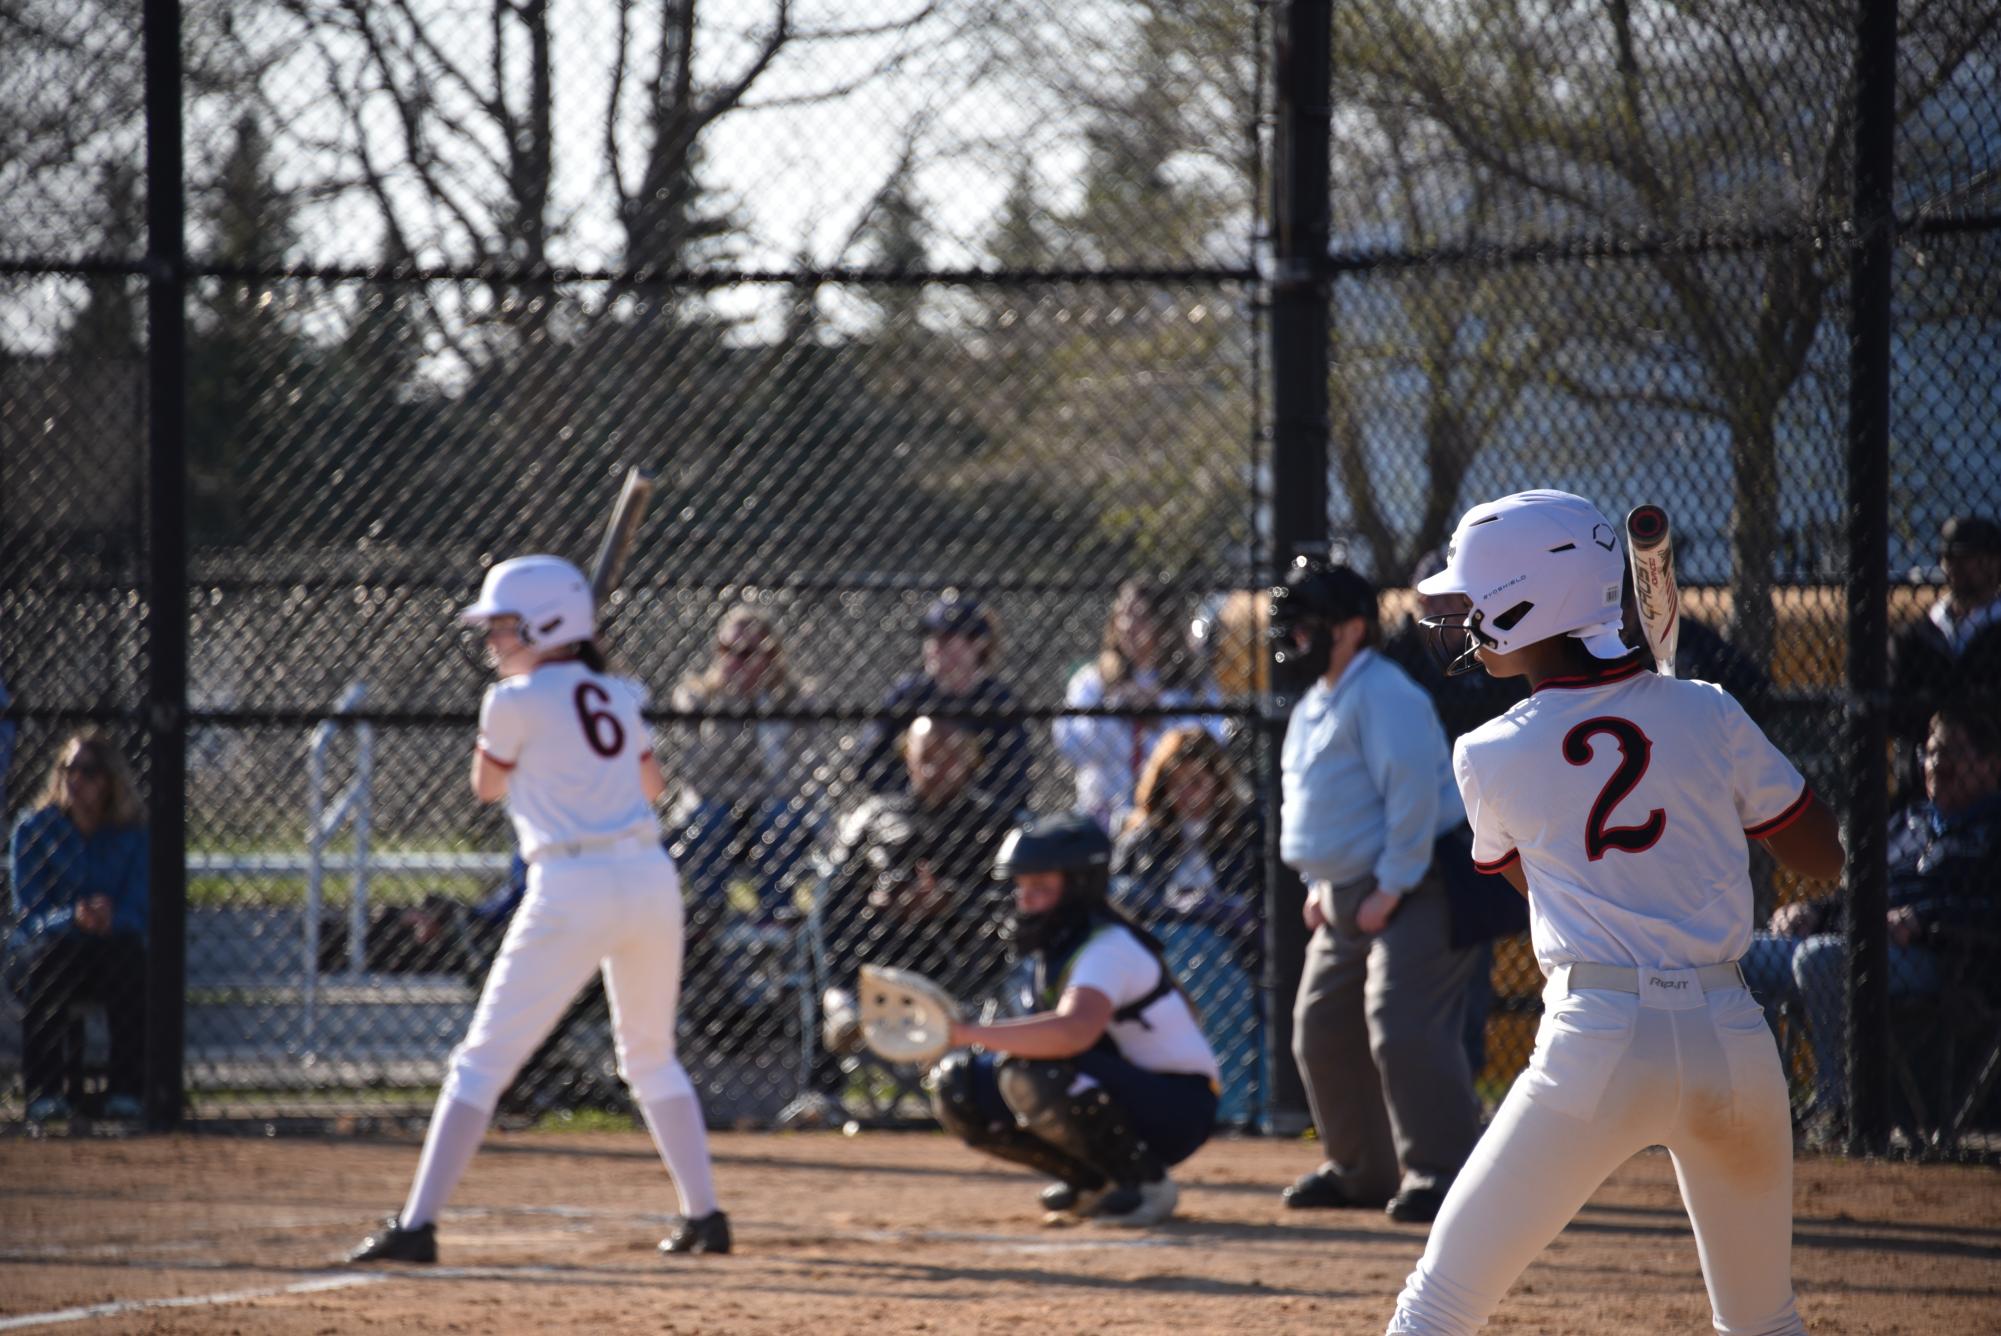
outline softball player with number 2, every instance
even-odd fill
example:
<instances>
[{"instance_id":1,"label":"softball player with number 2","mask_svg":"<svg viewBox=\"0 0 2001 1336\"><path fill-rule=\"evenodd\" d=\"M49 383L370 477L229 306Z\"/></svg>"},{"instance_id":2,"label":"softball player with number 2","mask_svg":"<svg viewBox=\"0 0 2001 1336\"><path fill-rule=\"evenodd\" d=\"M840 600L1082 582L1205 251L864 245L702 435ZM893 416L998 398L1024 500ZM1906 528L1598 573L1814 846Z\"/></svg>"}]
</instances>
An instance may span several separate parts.
<instances>
[{"instance_id":1,"label":"softball player with number 2","mask_svg":"<svg viewBox=\"0 0 2001 1336\"><path fill-rule=\"evenodd\" d=\"M1421 594L1463 596L1465 610L1426 620L1460 672L1479 664L1496 677L1527 676L1532 695L1457 743L1453 760L1482 870L1502 873L1529 898L1534 953L1548 980L1535 1052L1449 1192L1387 1330L1393 1333L1465 1333L1481 1329L1512 1283L1618 1165L1650 1144L1668 1148L1691 1221L1718 1333L1803 1333L1790 1282L1792 1148L1787 1094L1775 1041L1736 966L1753 933L1746 841L1760 838L1783 865L1816 880L1838 876L1843 856L1834 818L1733 698L1714 684L1657 676L1620 640L1622 556L1617 531L1589 501L1565 493L1533 490L1474 507L1457 525L1445 570L1419 584Z\"/></svg>"},{"instance_id":2,"label":"softball player with number 2","mask_svg":"<svg viewBox=\"0 0 2001 1336\"><path fill-rule=\"evenodd\" d=\"M700 1101L676 1054L675 1031L683 945L683 911L676 870L661 845L653 805L665 787L634 686L608 674L595 642L594 600L581 570L557 557L528 555L490 568L477 601L461 611L461 620L481 626L497 680L484 695L470 781L480 802L506 801L529 872L525 897L513 916L464 1040L453 1052L406 1206L350 1255L353 1261L434 1262L436 1217L469 1164L502 1093L593 971L601 968L610 1002L618 1064L677 1189L681 1214L662 1251L728 1253L730 1227L717 1202Z\"/></svg>"}]
</instances>

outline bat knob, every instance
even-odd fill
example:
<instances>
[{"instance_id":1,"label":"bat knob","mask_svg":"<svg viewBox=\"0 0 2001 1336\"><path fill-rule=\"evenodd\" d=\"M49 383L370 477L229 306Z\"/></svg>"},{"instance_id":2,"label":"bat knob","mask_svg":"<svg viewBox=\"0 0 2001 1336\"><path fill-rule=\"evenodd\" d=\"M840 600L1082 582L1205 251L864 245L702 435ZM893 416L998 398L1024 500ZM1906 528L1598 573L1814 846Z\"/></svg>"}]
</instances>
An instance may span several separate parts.
<instances>
[{"instance_id":1,"label":"bat knob","mask_svg":"<svg viewBox=\"0 0 2001 1336\"><path fill-rule=\"evenodd\" d=\"M1650 544L1666 535L1669 527L1667 516L1662 508L1652 505L1644 505L1634 509L1627 518L1628 533L1632 539L1644 544Z\"/></svg>"}]
</instances>

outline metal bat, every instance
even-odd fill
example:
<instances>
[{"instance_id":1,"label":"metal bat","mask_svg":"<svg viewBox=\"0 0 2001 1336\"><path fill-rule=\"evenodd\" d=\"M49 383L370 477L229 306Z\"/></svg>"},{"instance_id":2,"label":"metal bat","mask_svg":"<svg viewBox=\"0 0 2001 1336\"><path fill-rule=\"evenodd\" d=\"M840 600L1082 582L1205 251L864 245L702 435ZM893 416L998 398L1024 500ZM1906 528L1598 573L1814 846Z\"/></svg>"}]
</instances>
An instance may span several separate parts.
<instances>
[{"instance_id":1,"label":"metal bat","mask_svg":"<svg viewBox=\"0 0 2001 1336\"><path fill-rule=\"evenodd\" d=\"M1629 559L1639 620L1660 674L1673 677L1680 626L1680 598L1674 567L1671 527L1666 511L1656 505L1641 505L1630 512L1626 520Z\"/></svg>"},{"instance_id":2,"label":"metal bat","mask_svg":"<svg viewBox=\"0 0 2001 1336\"><path fill-rule=\"evenodd\" d=\"M655 479L651 473L635 465L628 468L620 492L589 573L590 584L594 598L601 606L619 586L638 527L643 518L655 485Z\"/></svg>"}]
</instances>

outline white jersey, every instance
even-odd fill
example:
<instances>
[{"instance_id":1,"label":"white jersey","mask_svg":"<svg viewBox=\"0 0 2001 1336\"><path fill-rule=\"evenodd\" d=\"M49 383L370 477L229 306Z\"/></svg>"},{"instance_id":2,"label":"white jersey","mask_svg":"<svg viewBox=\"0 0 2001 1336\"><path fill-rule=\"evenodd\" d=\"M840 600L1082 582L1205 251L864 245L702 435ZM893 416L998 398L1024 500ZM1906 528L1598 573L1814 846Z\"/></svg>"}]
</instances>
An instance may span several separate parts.
<instances>
[{"instance_id":1,"label":"white jersey","mask_svg":"<svg viewBox=\"0 0 2001 1336\"><path fill-rule=\"evenodd\" d=\"M1454 751L1455 772L1474 836L1473 857L1482 871L1498 872L1518 857L1527 877L1534 954L1545 973L1566 962L1685 968L1735 961L1748 949L1753 929L1746 840L1773 834L1804 811L1810 798L1801 776L1729 694L1715 684L1660 677L1634 661L1593 676L1547 680L1526 700L1459 740Z\"/></svg>"},{"instance_id":2,"label":"white jersey","mask_svg":"<svg viewBox=\"0 0 2001 1336\"><path fill-rule=\"evenodd\" d=\"M542 663L530 672L490 685L482 701L478 747L490 760L509 771L507 802L523 857L532 861L544 846L580 840L606 840L629 834L657 836L657 821L640 783L640 760L652 751L650 734L641 713L644 697L631 681L595 672L574 659Z\"/></svg>"},{"instance_id":3,"label":"white jersey","mask_svg":"<svg viewBox=\"0 0 2001 1336\"><path fill-rule=\"evenodd\" d=\"M1122 1055L1136 1066L1149 1072L1202 1075L1219 1082L1220 1065L1178 988L1155 1000L1142 1014L1129 1021L1114 1020L1107 1030ZM1130 932L1116 923L1098 927L1072 958L1061 982L1064 987L1088 987L1110 998L1115 1011L1148 996L1161 982L1162 963Z\"/></svg>"}]
</instances>

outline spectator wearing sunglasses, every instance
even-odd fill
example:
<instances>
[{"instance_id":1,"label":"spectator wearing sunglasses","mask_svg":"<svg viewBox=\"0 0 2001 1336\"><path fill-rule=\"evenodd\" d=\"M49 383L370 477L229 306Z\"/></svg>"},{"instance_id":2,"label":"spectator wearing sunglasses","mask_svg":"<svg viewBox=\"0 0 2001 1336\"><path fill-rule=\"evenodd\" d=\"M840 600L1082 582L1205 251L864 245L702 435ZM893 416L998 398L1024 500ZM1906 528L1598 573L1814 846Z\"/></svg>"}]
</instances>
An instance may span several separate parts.
<instances>
[{"instance_id":1,"label":"spectator wearing sunglasses","mask_svg":"<svg viewBox=\"0 0 2001 1336\"><path fill-rule=\"evenodd\" d=\"M786 717L813 709L812 693L789 674L777 628L762 609L740 605L721 618L710 664L684 677L672 693L672 707L682 714L700 716L677 723L667 760L673 769L674 818L680 833L673 852L685 883L698 902L743 908L743 895L754 892L759 916L767 919L783 910L818 832L811 782L817 764L810 723Z\"/></svg>"},{"instance_id":2,"label":"spectator wearing sunglasses","mask_svg":"<svg viewBox=\"0 0 2001 1336\"><path fill-rule=\"evenodd\" d=\"M73 735L61 747L36 805L14 826L9 867L21 917L10 938L10 954L25 965L20 991L23 1008L23 1073L29 1121L39 1123L88 1112L115 1119L138 1118L143 1070L145 946L148 910L148 846L134 785L121 757L105 736L90 730ZM110 1050L107 1088L100 1109L75 1109L66 1082L62 1050L71 1006L86 1000L105 1006Z\"/></svg>"}]
</instances>

